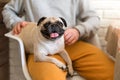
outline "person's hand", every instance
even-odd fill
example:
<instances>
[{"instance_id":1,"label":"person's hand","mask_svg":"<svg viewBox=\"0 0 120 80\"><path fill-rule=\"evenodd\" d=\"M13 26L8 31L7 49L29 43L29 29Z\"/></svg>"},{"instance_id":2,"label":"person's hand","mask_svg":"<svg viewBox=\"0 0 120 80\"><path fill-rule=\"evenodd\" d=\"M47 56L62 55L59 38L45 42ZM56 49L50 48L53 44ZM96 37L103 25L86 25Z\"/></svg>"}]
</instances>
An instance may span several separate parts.
<instances>
[{"instance_id":1,"label":"person's hand","mask_svg":"<svg viewBox=\"0 0 120 80\"><path fill-rule=\"evenodd\" d=\"M20 33L22 28L26 26L28 22L26 21L22 21L24 22L19 22L14 26L13 31L12 29L13 34L19 34Z\"/></svg>"},{"instance_id":2,"label":"person's hand","mask_svg":"<svg viewBox=\"0 0 120 80\"><path fill-rule=\"evenodd\" d=\"M78 30L74 28L70 28L66 30L64 34L65 42L65 44L70 45L75 43L79 38L80 34Z\"/></svg>"}]
</instances>

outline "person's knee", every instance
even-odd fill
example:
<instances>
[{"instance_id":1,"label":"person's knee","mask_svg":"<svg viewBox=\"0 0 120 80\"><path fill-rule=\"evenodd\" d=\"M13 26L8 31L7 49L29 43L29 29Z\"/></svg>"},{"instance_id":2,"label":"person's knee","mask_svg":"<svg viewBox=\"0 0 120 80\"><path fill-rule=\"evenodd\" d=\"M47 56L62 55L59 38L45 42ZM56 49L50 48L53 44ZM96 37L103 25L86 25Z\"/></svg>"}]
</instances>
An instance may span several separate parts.
<instances>
[{"instance_id":1,"label":"person's knee","mask_svg":"<svg viewBox=\"0 0 120 80\"><path fill-rule=\"evenodd\" d=\"M66 80L66 76L67 72L63 71L63 70L58 68L55 64L48 62L34 62L34 58L32 54L31 56L28 57L28 69L32 78L32 80Z\"/></svg>"},{"instance_id":2,"label":"person's knee","mask_svg":"<svg viewBox=\"0 0 120 80\"><path fill-rule=\"evenodd\" d=\"M52 72L51 73L43 75L39 74L39 76L34 75L33 77L32 75L32 80L66 80L66 76L67 75L58 73Z\"/></svg>"},{"instance_id":3,"label":"person's knee","mask_svg":"<svg viewBox=\"0 0 120 80\"><path fill-rule=\"evenodd\" d=\"M51 71L53 70L47 70L49 69L46 70L45 68L44 70L38 71L36 73L34 72L30 74L32 74L31 78L32 76L32 80L66 80L66 75L67 73L63 71L58 69L59 70L55 70ZM52 69L52 68L51 67L51 69ZM54 68L53 67L53 69L54 69Z\"/></svg>"}]
</instances>

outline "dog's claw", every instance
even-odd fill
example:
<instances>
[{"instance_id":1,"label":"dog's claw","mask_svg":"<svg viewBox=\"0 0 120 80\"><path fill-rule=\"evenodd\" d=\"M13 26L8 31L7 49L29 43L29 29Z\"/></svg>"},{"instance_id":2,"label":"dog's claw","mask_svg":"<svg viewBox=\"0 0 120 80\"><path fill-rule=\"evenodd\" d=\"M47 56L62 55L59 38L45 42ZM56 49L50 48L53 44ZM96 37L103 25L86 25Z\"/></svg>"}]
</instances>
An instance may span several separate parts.
<instances>
[{"instance_id":1,"label":"dog's claw","mask_svg":"<svg viewBox=\"0 0 120 80\"><path fill-rule=\"evenodd\" d=\"M67 71L67 68L60 67L60 69L64 70L62 71Z\"/></svg>"}]
</instances>

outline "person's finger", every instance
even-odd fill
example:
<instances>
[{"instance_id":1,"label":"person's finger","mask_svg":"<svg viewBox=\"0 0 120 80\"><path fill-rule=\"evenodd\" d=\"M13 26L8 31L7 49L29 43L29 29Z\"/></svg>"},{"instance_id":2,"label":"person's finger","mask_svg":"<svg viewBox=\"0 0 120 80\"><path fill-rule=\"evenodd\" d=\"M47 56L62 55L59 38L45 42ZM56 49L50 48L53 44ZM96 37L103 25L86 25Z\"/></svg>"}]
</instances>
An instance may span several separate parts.
<instances>
[{"instance_id":1,"label":"person's finger","mask_svg":"<svg viewBox=\"0 0 120 80\"><path fill-rule=\"evenodd\" d=\"M74 43L78 40L78 37L76 35L72 34L71 33L72 36L68 39L66 40L66 44L70 45Z\"/></svg>"},{"instance_id":2,"label":"person's finger","mask_svg":"<svg viewBox=\"0 0 120 80\"><path fill-rule=\"evenodd\" d=\"M74 39L69 43L66 45L71 45L75 43L76 41L76 39Z\"/></svg>"},{"instance_id":3,"label":"person's finger","mask_svg":"<svg viewBox=\"0 0 120 80\"><path fill-rule=\"evenodd\" d=\"M74 36L70 36L66 41L66 44L68 44L72 42L74 40Z\"/></svg>"},{"instance_id":4,"label":"person's finger","mask_svg":"<svg viewBox=\"0 0 120 80\"><path fill-rule=\"evenodd\" d=\"M13 30L13 34L17 34L17 32L16 25Z\"/></svg>"},{"instance_id":5,"label":"person's finger","mask_svg":"<svg viewBox=\"0 0 120 80\"><path fill-rule=\"evenodd\" d=\"M65 38L69 33L67 31L65 31L64 36Z\"/></svg>"},{"instance_id":6,"label":"person's finger","mask_svg":"<svg viewBox=\"0 0 120 80\"><path fill-rule=\"evenodd\" d=\"M67 34L65 37L65 41L67 41L73 36L71 34Z\"/></svg>"},{"instance_id":7,"label":"person's finger","mask_svg":"<svg viewBox=\"0 0 120 80\"><path fill-rule=\"evenodd\" d=\"M20 25L18 23L13 29L13 34L18 34L20 29Z\"/></svg>"},{"instance_id":8,"label":"person's finger","mask_svg":"<svg viewBox=\"0 0 120 80\"><path fill-rule=\"evenodd\" d=\"M20 24L17 28L17 33L18 35L21 31L21 26Z\"/></svg>"},{"instance_id":9,"label":"person's finger","mask_svg":"<svg viewBox=\"0 0 120 80\"><path fill-rule=\"evenodd\" d=\"M22 22L18 22L15 27L14 27L12 32L14 33L12 34L19 34L20 33L22 28L26 26L28 22L24 22L26 21Z\"/></svg>"},{"instance_id":10,"label":"person's finger","mask_svg":"<svg viewBox=\"0 0 120 80\"><path fill-rule=\"evenodd\" d=\"M65 40L68 40L72 35L73 34L69 31L71 30L66 30L64 34Z\"/></svg>"},{"instance_id":11,"label":"person's finger","mask_svg":"<svg viewBox=\"0 0 120 80\"><path fill-rule=\"evenodd\" d=\"M27 24L27 22L22 22L21 25L22 28L26 26Z\"/></svg>"}]
</instances>

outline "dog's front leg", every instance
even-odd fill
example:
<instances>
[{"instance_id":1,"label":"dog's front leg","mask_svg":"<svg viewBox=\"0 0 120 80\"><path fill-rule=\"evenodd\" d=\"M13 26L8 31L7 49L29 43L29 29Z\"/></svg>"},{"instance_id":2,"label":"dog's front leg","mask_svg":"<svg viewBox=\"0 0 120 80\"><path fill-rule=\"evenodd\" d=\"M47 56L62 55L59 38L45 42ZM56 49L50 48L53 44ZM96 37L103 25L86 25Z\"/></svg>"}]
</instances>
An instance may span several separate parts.
<instances>
[{"instance_id":1,"label":"dog's front leg","mask_svg":"<svg viewBox=\"0 0 120 80\"><path fill-rule=\"evenodd\" d=\"M48 53L46 49L42 47L37 44L34 43L34 53L35 61L42 61L51 62L55 64L60 68L64 70L66 70L66 65L57 59L52 57L48 56Z\"/></svg>"},{"instance_id":2,"label":"dog's front leg","mask_svg":"<svg viewBox=\"0 0 120 80\"><path fill-rule=\"evenodd\" d=\"M64 70L66 70L66 65L57 59L49 56L44 55L40 53L38 53L40 54L35 57L37 57L37 61L42 61L51 62L55 64L60 68Z\"/></svg>"},{"instance_id":3,"label":"dog's front leg","mask_svg":"<svg viewBox=\"0 0 120 80\"><path fill-rule=\"evenodd\" d=\"M64 50L60 53L59 53L62 58L66 61L68 69L69 74L72 76L73 76L74 70L73 72L72 62L66 50Z\"/></svg>"}]
</instances>

